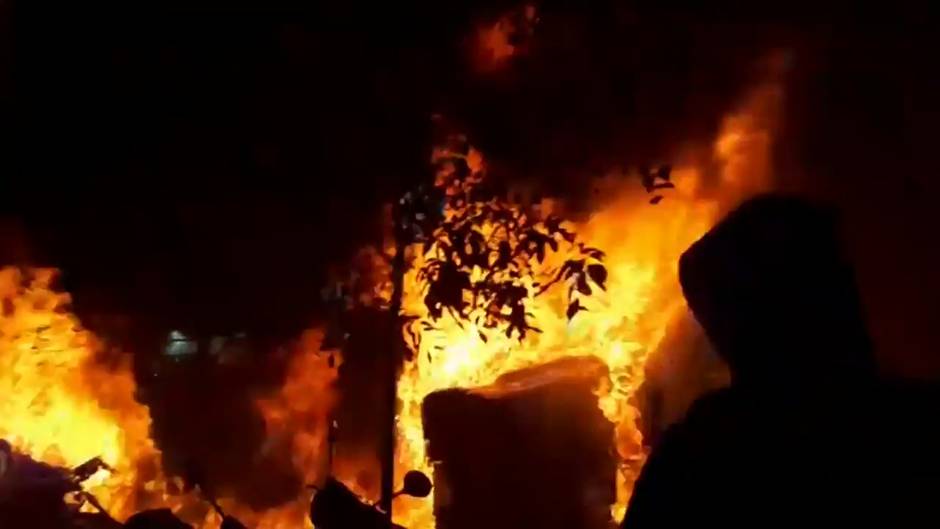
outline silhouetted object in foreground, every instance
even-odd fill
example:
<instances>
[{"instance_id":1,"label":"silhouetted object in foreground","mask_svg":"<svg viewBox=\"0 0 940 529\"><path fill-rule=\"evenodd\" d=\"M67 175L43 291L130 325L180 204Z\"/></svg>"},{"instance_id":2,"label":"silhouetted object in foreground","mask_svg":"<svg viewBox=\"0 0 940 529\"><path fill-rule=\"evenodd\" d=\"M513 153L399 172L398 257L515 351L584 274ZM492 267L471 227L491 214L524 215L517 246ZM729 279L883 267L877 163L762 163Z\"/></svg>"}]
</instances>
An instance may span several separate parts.
<instances>
[{"instance_id":1,"label":"silhouetted object in foreground","mask_svg":"<svg viewBox=\"0 0 940 529\"><path fill-rule=\"evenodd\" d=\"M472 388L451 388L430 393L423 401L422 416L428 456L434 463L436 525L440 529L512 529L527 528L552 529L609 529L611 522L610 505L616 498L617 458L610 448L614 433L612 424L598 407L596 392L599 383L610 376L606 364L593 356L570 357L504 374L488 386Z\"/></svg>"},{"instance_id":2,"label":"silhouetted object in foreground","mask_svg":"<svg viewBox=\"0 0 940 529\"><path fill-rule=\"evenodd\" d=\"M928 390L918 394L913 383L891 384L879 380L851 269L840 251L834 213L796 198L765 196L746 202L686 251L680 262L680 280L689 306L733 374L731 386L695 402L684 420L666 432L652 453L636 485L623 526L627 529L682 527L851 526L884 522L888 526L936 526L937 510L929 509L940 487L940 468L937 464L935 422Z\"/></svg>"},{"instance_id":3,"label":"silhouetted object in foreground","mask_svg":"<svg viewBox=\"0 0 940 529\"><path fill-rule=\"evenodd\" d=\"M399 526L389 523L387 514L366 503L341 482L333 477L328 477L322 487L318 488L311 502L309 514L311 521L317 529L404 529ZM412 470L406 473L402 489L394 493L392 498L403 495L419 498L427 497L431 493L432 487L430 479L419 471Z\"/></svg>"},{"instance_id":4,"label":"silhouetted object in foreground","mask_svg":"<svg viewBox=\"0 0 940 529\"><path fill-rule=\"evenodd\" d=\"M168 509L155 509L136 513L123 524L113 519L104 509L94 496L82 489L82 483L101 469L111 468L99 458L93 458L71 470L48 465L14 451L7 441L0 439L0 529L193 529L190 525L183 522ZM221 529L244 529L243 525L232 525L230 520L227 526L224 521ZM90 506L94 512L82 512L82 506ZM64 501L67 494L73 499L68 502Z\"/></svg>"},{"instance_id":5,"label":"silhouetted object in foreground","mask_svg":"<svg viewBox=\"0 0 940 529\"><path fill-rule=\"evenodd\" d=\"M323 488L317 491L311 504L310 513L310 518L315 527L319 529L338 529L346 527L353 527L367 529L380 529L389 527L386 516L380 511L362 502L356 495L340 482L333 478L328 478Z\"/></svg>"},{"instance_id":6,"label":"silhouetted object in foreground","mask_svg":"<svg viewBox=\"0 0 940 529\"><path fill-rule=\"evenodd\" d=\"M188 486L197 488L202 499L208 503L218 515L221 518L220 529L246 529L246 527L241 521L225 512L219 504L212 488L206 478L206 474L204 468L195 460L186 461L185 468L185 480Z\"/></svg>"},{"instance_id":7,"label":"silhouetted object in foreground","mask_svg":"<svg viewBox=\"0 0 940 529\"><path fill-rule=\"evenodd\" d=\"M58 529L66 526L70 517L70 512L63 499L66 493L78 490L78 485L70 479L66 471L34 460L26 455L15 452L5 440L0 439L0 527L14 529Z\"/></svg>"}]
</instances>

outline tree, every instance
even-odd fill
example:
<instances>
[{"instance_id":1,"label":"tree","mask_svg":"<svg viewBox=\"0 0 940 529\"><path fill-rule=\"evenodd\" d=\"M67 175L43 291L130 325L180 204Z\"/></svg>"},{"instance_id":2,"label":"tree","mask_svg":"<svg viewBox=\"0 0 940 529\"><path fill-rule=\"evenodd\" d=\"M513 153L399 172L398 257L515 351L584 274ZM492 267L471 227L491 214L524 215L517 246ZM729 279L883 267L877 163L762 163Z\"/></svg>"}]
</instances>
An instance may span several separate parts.
<instances>
[{"instance_id":1,"label":"tree","mask_svg":"<svg viewBox=\"0 0 940 529\"><path fill-rule=\"evenodd\" d=\"M594 288L606 289L607 271L603 263L604 253L581 242L557 215L542 215L534 208L508 202L482 185L485 169L479 156L467 143L463 136L455 136L436 152L432 160L437 170L435 188L441 194L433 200L443 206L434 229L422 228L425 234L423 262L417 276L426 286L424 302L431 320L438 320L447 312L458 322L473 322L480 331L480 337L486 342L488 333L498 331L522 340L530 332L540 332L526 306L527 302L563 281L568 287L568 319L574 318L583 308L579 298L591 295ZM566 257L563 264L554 268L547 264L545 257L551 253Z\"/></svg>"},{"instance_id":2,"label":"tree","mask_svg":"<svg viewBox=\"0 0 940 529\"><path fill-rule=\"evenodd\" d=\"M419 335L409 330L416 317L401 314L404 278L410 266L418 266L417 277L423 288L423 301L429 317L419 323L430 328L447 314L459 324L474 324L484 342L495 331L523 341L530 332L541 332L526 307L530 301L553 288L567 288L567 318L571 320L586 309L582 300L598 289L606 289L607 271L602 250L585 245L562 217L553 214L543 215L535 208L507 201L485 183L485 168L480 154L472 148L464 136L454 135L437 148L431 158L436 177L433 185L422 185L406 193L394 204L392 215L395 251L391 259L391 295L387 305L390 314L388 334L396 364L410 358L410 353L418 350ZM397 375L396 371L386 382L386 398L391 408L385 413L387 434L382 455L382 505L390 517L394 482ZM656 204L664 198L657 192L672 187L669 165L654 170L640 169L642 184L653 196L649 202ZM402 328L408 330L410 344L400 340Z\"/></svg>"}]
</instances>

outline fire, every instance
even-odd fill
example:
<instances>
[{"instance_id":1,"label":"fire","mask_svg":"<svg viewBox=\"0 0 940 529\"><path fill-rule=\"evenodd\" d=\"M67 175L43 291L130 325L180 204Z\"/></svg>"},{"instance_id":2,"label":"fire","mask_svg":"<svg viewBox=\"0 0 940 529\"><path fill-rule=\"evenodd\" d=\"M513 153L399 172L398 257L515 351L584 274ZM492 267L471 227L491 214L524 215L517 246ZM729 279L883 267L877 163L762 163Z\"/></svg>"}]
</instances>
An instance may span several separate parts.
<instances>
[{"instance_id":1,"label":"fire","mask_svg":"<svg viewBox=\"0 0 940 529\"><path fill-rule=\"evenodd\" d=\"M742 199L769 186L771 137L775 113L781 99L779 85L771 83L757 87L740 109L727 117L707 157L688 152L685 162L672 171L675 188L657 206L649 205L650 197L632 179L610 178L598 182L609 198L587 220L567 226L587 244L606 251L607 288L584 301L587 311L580 312L569 322L564 284L527 299L527 308L542 333L529 333L522 341L492 332L484 342L473 322L458 321L448 312L430 328L422 324L432 322L423 301L426 286L416 271L422 267L422 248L412 249L413 263L405 278L403 313L417 317L409 329L421 337L412 362L407 363L399 380L398 457L399 474L412 467L431 473L431 464L426 457L420 404L430 392L453 387L476 387L491 384L504 373L566 357L592 355L607 363L610 379L597 388L598 404L607 418L616 425L614 444L622 462L617 477L617 503L611 507L614 520L622 517L634 482L646 456L637 422L640 413L633 398L644 379L645 361L656 352L671 322L687 313L675 273L680 254L712 225L721 211ZM433 501L401 498L395 506L396 523L415 529L434 527ZM472 150L466 162L473 171L483 171L483 160ZM548 255L542 269L557 268L563 261L562 255ZM481 225L484 236L493 232L492 226ZM558 205L546 201L542 209L550 210Z\"/></svg>"},{"instance_id":2,"label":"fire","mask_svg":"<svg viewBox=\"0 0 940 529\"><path fill-rule=\"evenodd\" d=\"M92 478L89 489L115 516L123 518L142 506L163 503L166 485L159 472L159 454L149 436L150 418L148 410L134 400L135 382L126 358L111 358L92 334L81 327L77 319L67 311L70 296L51 290L55 272L46 268L25 272L15 268L0 269L0 299L3 303L0 324L0 437L10 440L16 449L51 464L73 467L97 456L116 470L112 473L101 472Z\"/></svg>"},{"instance_id":3,"label":"fire","mask_svg":"<svg viewBox=\"0 0 940 529\"><path fill-rule=\"evenodd\" d=\"M755 89L739 110L726 118L719 135L705 155L691 150L673 172L675 187L657 206L649 205L649 197L632 179L610 178L597 182L608 198L586 220L566 226L589 245L606 251L607 289L583 301L587 309L568 321L563 284L527 301L540 333L529 333L523 341L493 332L484 342L475 327L445 314L431 330L420 326L430 318L423 303L424 283L417 277L422 252L412 251L414 260L406 277L402 312L418 318L410 325L422 338L412 361L406 364L399 380L398 455L399 476L411 468L429 471L421 420L421 403L426 395L442 388L488 386L504 373L570 356L596 356L608 366L609 379L597 388L598 406L615 426L614 444L622 462L616 477L619 492L611 516L620 519L645 456L634 395L643 382L645 361L658 350L671 322L686 313L676 277L676 263L682 251L712 225L721 211L745 197L769 186L772 133L782 94L778 85L770 82ZM123 519L140 509L168 506L204 528L218 527L219 518L193 495L180 492L178 483L162 473L159 452L151 438L148 408L135 400L135 383L128 357L109 350L68 311L69 295L53 290L54 270L0 269L0 436L34 458L56 465L75 466L99 455L115 471L98 473L88 487L115 518ZM299 474L310 483L322 477L329 412L334 403L335 365L319 351L320 334L305 333L280 393L257 402L268 429L270 450L285 445ZM219 500L223 507L258 529L283 529L305 525L307 493L301 490L294 502L258 514L228 498ZM396 499L396 522L412 529L434 528L432 500ZM564 256L549 254L543 267L557 267ZM478 171L484 168L484 160L474 154L467 162ZM546 201L542 206L547 212L563 205Z\"/></svg>"},{"instance_id":4,"label":"fire","mask_svg":"<svg viewBox=\"0 0 940 529\"><path fill-rule=\"evenodd\" d=\"M330 365L329 355L321 352L322 334L319 330L307 330L300 338L297 351L289 366L288 376L279 392L274 397L257 401L265 421L268 438L266 448L278 443L286 443L292 464L306 484L317 484L326 473L328 442L329 414L335 404L335 393L333 387L337 374L336 364ZM241 514L235 505L233 511L245 522L257 520L252 526L258 529L267 529L313 527L308 518L309 496L306 491L293 501L260 517L247 513Z\"/></svg>"},{"instance_id":5,"label":"fire","mask_svg":"<svg viewBox=\"0 0 940 529\"><path fill-rule=\"evenodd\" d=\"M57 272L48 268L24 271L13 267L0 270L0 438L9 440L17 450L54 466L73 467L98 456L115 471L101 471L84 484L114 518L121 520L142 509L168 507L198 528L218 528L219 516L193 493L183 493L179 481L167 478L161 470L161 455L150 436L151 419L148 408L135 400L136 386L128 357L111 352L68 311L70 297L51 288ZM324 469L319 460L325 454L327 414L333 405L331 385L337 370L319 350L320 334L310 330L301 337L285 383L276 395L257 401L269 433L268 449L284 442L300 477L314 483ZM294 501L264 512L255 512L226 497L218 500L224 509L257 529L283 529L310 526L306 516L310 493L303 489Z\"/></svg>"}]
</instances>

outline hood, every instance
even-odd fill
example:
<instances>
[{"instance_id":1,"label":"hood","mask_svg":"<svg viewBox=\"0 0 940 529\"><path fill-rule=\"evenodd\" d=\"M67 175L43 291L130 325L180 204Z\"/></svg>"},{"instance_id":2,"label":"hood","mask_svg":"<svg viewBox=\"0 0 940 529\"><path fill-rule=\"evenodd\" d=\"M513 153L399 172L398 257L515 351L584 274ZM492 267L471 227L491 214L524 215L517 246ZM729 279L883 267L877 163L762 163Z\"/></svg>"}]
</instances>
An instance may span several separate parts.
<instances>
[{"instance_id":1,"label":"hood","mask_svg":"<svg viewBox=\"0 0 940 529\"><path fill-rule=\"evenodd\" d=\"M680 281L689 306L719 353L728 363L735 380L804 377L830 377L874 372L874 362L853 273L841 250L835 211L799 198L776 195L766 195L749 200L731 213L684 253L680 261Z\"/></svg>"}]
</instances>

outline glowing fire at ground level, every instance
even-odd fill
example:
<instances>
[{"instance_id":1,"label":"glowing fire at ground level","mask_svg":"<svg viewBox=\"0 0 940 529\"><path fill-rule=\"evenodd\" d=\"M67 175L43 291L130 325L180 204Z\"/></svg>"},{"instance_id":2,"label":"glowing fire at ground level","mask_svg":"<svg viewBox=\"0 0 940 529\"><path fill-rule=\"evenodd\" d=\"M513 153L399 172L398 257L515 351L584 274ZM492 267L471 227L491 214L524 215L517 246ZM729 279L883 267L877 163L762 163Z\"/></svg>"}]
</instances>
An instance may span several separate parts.
<instances>
[{"instance_id":1,"label":"glowing fire at ground level","mask_svg":"<svg viewBox=\"0 0 940 529\"><path fill-rule=\"evenodd\" d=\"M599 181L607 200L584 222L572 228L590 245L604 250L609 274L607 291L592 297L586 309L569 323L562 298L548 295L535 299L530 308L542 331L521 342L496 335L484 343L473 326L462 326L445 316L432 331L423 331L420 349L401 375L399 387L398 475L413 467L432 473L426 454L420 406L427 395L446 388L488 386L504 373L572 356L596 356L608 367L609 379L596 388L599 408L615 427L613 441L622 464L616 473L617 501L612 507L612 519L620 519L645 455L634 396L643 382L645 361L659 349L671 322L684 314L685 308L675 275L676 262L682 251L712 225L722 210L769 184L771 133L781 97L777 84L759 85L739 111L728 117L711 149L680 154L672 177L677 188L655 207L633 181L608 189ZM134 379L127 363L104 353L102 345L67 312L68 296L51 290L52 272L6 269L0 272L0 294L3 304L0 333L0 436L36 459L70 467L100 455L116 472L94 477L89 487L116 518L122 519L142 508L169 506L203 528L218 527L218 517L161 471L160 453L151 438L149 410L134 400ZM305 338L279 397L258 403L271 436L280 433L293 450L295 468L307 481L315 480L324 449L330 398L313 402L304 395L327 393L336 371L316 351L316 335ZM260 514L223 499L223 506L251 526L263 529L307 526L305 492L295 502ZM400 498L395 505L396 522L414 529L434 527L432 501ZM406 278L403 311L420 319L428 315L421 301L420 284L413 269Z\"/></svg>"}]
</instances>

